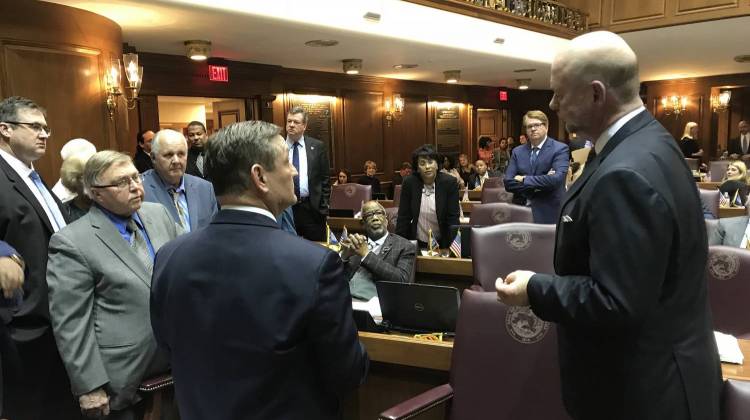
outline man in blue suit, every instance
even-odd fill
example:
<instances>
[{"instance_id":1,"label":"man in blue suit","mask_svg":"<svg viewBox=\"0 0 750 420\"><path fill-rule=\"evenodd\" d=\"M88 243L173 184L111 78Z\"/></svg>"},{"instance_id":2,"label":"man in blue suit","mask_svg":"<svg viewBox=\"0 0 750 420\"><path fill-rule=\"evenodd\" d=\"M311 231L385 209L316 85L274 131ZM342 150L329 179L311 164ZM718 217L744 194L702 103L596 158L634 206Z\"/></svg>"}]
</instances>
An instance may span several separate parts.
<instances>
[{"instance_id":1,"label":"man in blue suit","mask_svg":"<svg viewBox=\"0 0 750 420\"><path fill-rule=\"evenodd\" d=\"M187 158L187 142L182 134L173 130L161 130L155 135L152 145L151 157L155 168L142 173L145 196L145 201L159 203L166 207L175 223L181 227L185 233L207 225L216 213L218 208L212 184L198 177L185 173Z\"/></svg>"},{"instance_id":2,"label":"man in blue suit","mask_svg":"<svg viewBox=\"0 0 750 420\"><path fill-rule=\"evenodd\" d=\"M552 224L556 223L562 199L565 192L565 179L569 164L569 158L568 146L547 136L548 124L548 117L541 111L533 110L526 113L523 118L523 123L529 142L514 148L504 179L505 188L514 194L513 203L532 207L534 223Z\"/></svg>"},{"instance_id":3,"label":"man in blue suit","mask_svg":"<svg viewBox=\"0 0 750 420\"><path fill-rule=\"evenodd\" d=\"M359 341L353 318L348 280L342 261L337 254L317 244L281 231L275 217L297 201L293 180L297 173L288 156L288 149L278 126L260 121L248 121L230 125L220 130L206 146L205 171L212 181L222 208L208 226L181 236L162 247L156 258L151 291L151 321L157 342L169 353L181 419L264 420L332 420L341 417L342 398L357 387L365 377L368 364L367 354Z\"/></svg>"}]
</instances>

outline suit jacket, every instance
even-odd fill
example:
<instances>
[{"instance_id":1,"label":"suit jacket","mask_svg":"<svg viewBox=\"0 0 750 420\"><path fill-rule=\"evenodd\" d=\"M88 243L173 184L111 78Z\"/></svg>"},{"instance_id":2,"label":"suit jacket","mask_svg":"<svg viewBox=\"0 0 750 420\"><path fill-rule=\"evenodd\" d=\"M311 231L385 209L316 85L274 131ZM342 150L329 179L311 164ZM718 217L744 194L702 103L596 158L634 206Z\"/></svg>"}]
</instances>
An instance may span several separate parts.
<instances>
[{"instance_id":1,"label":"suit jacket","mask_svg":"<svg viewBox=\"0 0 750 420\"><path fill-rule=\"evenodd\" d=\"M326 215L328 214L331 187L330 184L330 167L327 146L319 140L308 136L304 136L305 145L307 160L308 183L310 203L313 209L317 209L321 214Z\"/></svg>"},{"instance_id":2,"label":"suit jacket","mask_svg":"<svg viewBox=\"0 0 750 420\"><path fill-rule=\"evenodd\" d=\"M133 159L133 162L139 173L143 173L153 168L153 163L150 156L139 146L137 146L137 149Z\"/></svg>"},{"instance_id":3,"label":"suit jacket","mask_svg":"<svg viewBox=\"0 0 750 420\"><path fill-rule=\"evenodd\" d=\"M413 243L393 233L389 233L381 247L379 254L370 253L363 258L356 254L343 261L350 281L350 288L353 294L368 300L377 295L374 283L363 277L364 281L362 287L352 284L352 280L359 269L366 272L376 281L384 281L408 283L412 283L414 274L415 262L417 248Z\"/></svg>"},{"instance_id":4,"label":"suit jacket","mask_svg":"<svg viewBox=\"0 0 750 420\"><path fill-rule=\"evenodd\" d=\"M14 341L26 342L42 336L49 328L49 315L47 285L45 278L49 238L54 232L51 224L42 206L21 178L4 159L0 157L0 239L15 248L24 259L28 272L23 286L24 294L23 303L13 313L8 309L0 309L0 316L8 325ZM66 213L62 211L61 204L51 191L50 193L59 207L64 218Z\"/></svg>"},{"instance_id":5,"label":"suit jacket","mask_svg":"<svg viewBox=\"0 0 750 420\"><path fill-rule=\"evenodd\" d=\"M709 245L723 245L735 247L740 247L748 225L749 216L738 216L740 217L722 218L719 219L715 229L709 236Z\"/></svg>"},{"instance_id":6,"label":"suit jacket","mask_svg":"<svg viewBox=\"0 0 750 420\"><path fill-rule=\"evenodd\" d=\"M645 109L624 125L586 167L580 178L572 185L563 202L561 214L568 217L557 224L554 262L556 275L535 274L527 285L532 310L542 319L558 323L558 339L564 404L575 419L579 419L704 420L719 419L719 394L722 381L707 295L705 272L707 259L706 230L698 194L690 171L672 137Z\"/></svg>"},{"instance_id":7,"label":"suit jacket","mask_svg":"<svg viewBox=\"0 0 750 420\"><path fill-rule=\"evenodd\" d=\"M188 174L184 174L184 186L186 194L191 231L208 225L218 210L218 207L212 183ZM179 224L179 217L173 199L168 191L168 187L155 170L150 170L142 174L144 187L145 201L162 204L168 211L174 222Z\"/></svg>"},{"instance_id":8,"label":"suit jacket","mask_svg":"<svg viewBox=\"0 0 750 420\"><path fill-rule=\"evenodd\" d=\"M206 179L205 175L198 168L196 163L199 153L200 155L201 150L194 148L190 148L188 152L187 163L185 173L202 179Z\"/></svg>"},{"instance_id":9,"label":"suit jacket","mask_svg":"<svg viewBox=\"0 0 750 420\"><path fill-rule=\"evenodd\" d=\"M534 222L547 224L556 223L562 199L565 193L565 179L569 165L569 155L568 146L548 136L537 156L534 166L531 166L530 158L532 151L531 143L514 148L504 179L505 189L514 194L513 202L516 204L525 205L528 199L531 203ZM526 176L523 182L518 182L514 178L517 174ZM547 175L551 170L555 170L555 174Z\"/></svg>"},{"instance_id":10,"label":"suit jacket","mask_svg":"<svg viewBox=\"0 0 750 420\"><path fill-rule=\"evenodd\" d=\"M155 363L157 348L149 322L149 298L151 279L146 268L106 214L96 206L92 206L88 214L52 236L47 274L51 318L56 342L71 383L72 392L76 395L88 393L106 384L112 409L122 409L137 401L136 390L145 375L155 373L146 370ZM144 202L138 213L155 251L177 236L177 229L163 205Z\"/></svg>"},{"instance_id":11,"label":"suit jacket","mask_svg":"<svg viewBox=\"0 0 750 420\"><path fill-rule=\"evenodd\" d=\"M741 137L730 139L728 141L727 150L728 154L736 154L741 156L747 154L742 152ZM746 153L750 154L750 144Z\"/></svg>"},{"instance_id":12,"label":"suit jacket","mask_svg":"<svg viewBox=\"0 0 750 420\"><path fill-rule=\"evenodd\" d=\"M454 177L444 173L438 172L435 182L435 200L437 216L440 229L440 235L439 246L445 250L449 247L455 236L455 231L452 226L458 226L460 211L458 186ZM409 240L417 239L417 228L421 206L422 192L424 184L421 178L417 173L404 178L400 198L400 204L397 217L396 234Z\"/></svg>"},{"instance_id":13,"label":"suit jacket","mask_svg":"<svg viewBox=\"0 0 750 420\"><path fill-rule=\"evenodd\" d=\"M208 227L183 235L163 248L157 255L152 286L151 320L158 343L169 351L180 414L182 420L205 419L333 419L339 414L342 398L361 383L367 370L367 354L359 343L354 323L346 275L338 255L318 245L280 230L275 222L266 216L238 210L221 210Z\"/></svg>"}]
</instances>

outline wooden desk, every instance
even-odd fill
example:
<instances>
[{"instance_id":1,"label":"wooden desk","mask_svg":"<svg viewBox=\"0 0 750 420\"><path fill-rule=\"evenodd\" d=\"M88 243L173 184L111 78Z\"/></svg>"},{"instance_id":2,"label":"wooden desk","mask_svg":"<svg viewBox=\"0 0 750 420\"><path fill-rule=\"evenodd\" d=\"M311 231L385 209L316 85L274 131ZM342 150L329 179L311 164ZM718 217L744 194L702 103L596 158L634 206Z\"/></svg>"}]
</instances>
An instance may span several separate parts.
<instances>
[{"instance_id":1,"label":"wooden desk","mask_svg":"<svg viewBox=\"0 0 750 420\"><path fill-rule=\"evenodd\" d=\"M450 368L453 345L452 341L437 342L433 341L419 340L407 335L359 332L360 341L364 344L371 360L379 362L443 371L448 372Z\"/></svg>"},{"instance_id":2,"label":"wooden desk","mask_svg":"<svg viewBox=\"0 0 750 420\"><path fill-rule=\"evenodd\" d=\"M723 379L735 379L739 380L750 381L750 340L746 340L740 339L739 342L740 348L744 356L744 361L742 365L723 363L721 365Z\"/></svg>"},{"instance_id":3,"label":"wooden desk","mask_svg":"<svg viewBox=\"0 0 750 420\"><path fill-rule=\"evenodd\" d=\"M748 214L747 208L727 207L719 207L719 218L734 217L743 216Z\"/></svg>"},{"instance_id":4,"label":"wooden desk","mask_svg":"<svg viewBox=\"0 0 750 420\"><path fill-rule=\"evenodd\" d=\"M364 228L361 222L361 219L354 218L340 217L328 217L327 222L331 230L338 233L346 227L348 232L360 233L364 233Z\"/></svg>"},{"instance_id":5,"label":"wooden desk","mask_svg":"<svg viewBox=\"0 0 750 420\"><path fill-rule=\"evenodd\" d=\"M696 183L698 187L698 188L702 189L713 190L718 189L721 183L722 182L698 182Z\"/></svg>"},{"instance_id":6,"label":"wooden desk","mask_svg":"<svg viewBox=\"0 0 750 420\"><path fill-rule=\"evenodd\" d=\"M480 190L469 190L468 192L468 196L470 201L477 201L481 202L481 195L482 191Z\"/></svg>"},{"instance_id":7,"label":"wooden desk","mask_svg":"<svg viewBox=\"0 0 750 420\"><path fill-rule=\"evenodd\" d=\"M419 255L416 260L416 272L426 274L437 274L457 276L473 277L472 259L456 258L448 258L423 256Z\"/></svg>"},{"instance_id":8,"label":"wooden desk","mask_svg":"<svg viewBox=\"0 0 750 420\"><path fill-rule=\"evenodd\" d=\"M395 207L394 206L394 200L376 200L385 208Z\"/></svg>"}]
</instances>

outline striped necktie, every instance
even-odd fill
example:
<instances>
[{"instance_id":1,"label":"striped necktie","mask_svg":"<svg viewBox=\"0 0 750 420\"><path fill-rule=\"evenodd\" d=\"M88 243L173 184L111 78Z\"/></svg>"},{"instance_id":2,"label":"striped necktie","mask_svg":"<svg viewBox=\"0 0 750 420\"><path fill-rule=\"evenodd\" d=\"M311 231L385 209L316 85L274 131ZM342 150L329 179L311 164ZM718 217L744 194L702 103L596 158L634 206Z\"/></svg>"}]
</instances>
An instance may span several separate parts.
<instances>
[{"instance_id":1,"label":"striped necktie","mask_svg":"<svg viewBox=\"0 0 750 420\"><path fill-rule=\"evenodd\" d=\"M170 188L169 191L171 198L172 196L173 203L177 211L179 222L185 231L189 231L189 224L187 218L187 209L183 207L183 203L180 199L180 192L173 188Z\"/></svg>"},{"instance_id":2,"label":"striped necktie","mask_svg":"<svg viewBox=\"0 0 750 420\"><path fill-rule=\"evenodd\" d=\"M138 226L135 221L131 218L128 222L126 229L131 235L130 247L132 248L139 260L143 263L147 273L152 276L153 268L153 260L151 256L143 233Z\"/></svg>"},{"instance_id":3,"label":"striped necktie","mask_svg":"<svg viewBox=\"0 0 750 420\"><path fill-rule=\"evenodd\" d=\"M51 214L53 218L52 222L55 233L56 232L66 226L65 220L57 204L43 183L38 173L33 169L29 175L43 199L47 208Z\"/></svg>"}]
</instances>

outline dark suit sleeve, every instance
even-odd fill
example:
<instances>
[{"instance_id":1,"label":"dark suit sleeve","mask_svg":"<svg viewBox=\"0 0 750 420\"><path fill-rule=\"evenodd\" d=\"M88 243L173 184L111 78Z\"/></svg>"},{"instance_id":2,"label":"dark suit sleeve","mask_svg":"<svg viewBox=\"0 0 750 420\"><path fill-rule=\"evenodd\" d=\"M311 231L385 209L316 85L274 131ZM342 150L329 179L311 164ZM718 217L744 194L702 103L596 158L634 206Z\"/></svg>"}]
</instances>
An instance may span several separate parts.
<instances>
[{"instance_id":1,"label":"dark suit sleeve","mask_svg":"<svg viewBox=\"0 0 750 420\"><path fill-rule=\"evenodd\" d=\"M441 236L439 246L444 249L448 249L455 236L455 231L450 227L459 225L460 221L460 214L459 191L458 185L452 175L448 180L452 182L444 182L442 186L447 189L445 220L439 221L441 228Z\"/></svg>"},{"instance_id":2,"label":"dark suit sleeve","mask_svg":"<svg viewBox=\"0 0 750 420\"><path fill-rule=\"evenodd\" d=\"M5 308L9 307L12 308L18 306L21 302L23 294L22 289L18 289L14 296L10 298L6 298L0 293L0 308ZM14 248L5 242L0 240L0 257L8 257L12 255L19 255ZM24 276L28 276L28 265L24 269ZM0 323L2 323L1 319Z\"/></svg>"},{"instance_id":3,"label":"dark suit sleeve","mask_svg":"<svg viewBox=\"0 0 750 420\"><path fill-rule=\"evenodd\" d=\"M505 173L504 181L504 185L506 190L515 194L521 194L531 189L531 187L524 184L514 179L515 175L519 175L518 170L518 151L514 150L509 161L509 163Z\"/></svg>"},{"instance_id":4,"label":"dark suit sleeve","mask_svg":"<svg viewBox=\"0 0 750 420\"><path fill-rule=\"evenodd\" d=\"M371 271L379 281L386 281L408 283L412 283L412 273L415 266L416 250L416 246L409 242L407 246L399 250L399 255L395 266L383 260L381 256L374 253L369 253L361 260L361 265ZM391 252L397 251L393 248Z\"/></svg>"},{"instance_id":5,"label":"dark suit sleeve","mask_svg":"<svg viewBox=\"0 0 750 420\"><path fill-rule=\"evenodd\" d=\"M639 324L657 303L668 264L669 250L659 245L672 242L674 222L667 204L640 174L628 169L620 169L604 175L594 186L588 206L588 220L580 221L588 224L577 228L584 229L589 233L589 263L591 276L579 275L562 276L546 274L537 274L532 277L527 287L532 310L542 319L562 323L573 322L577 325L616 327ZM577 229L574 225L562 224L558 229Z\"/></svg>"},{"instance_id":6,"label":"dark suit sleeve","mask_svg":"<svg viewBox=\"0 0 750 420\"><path fill-rule=\"evenodd\" d=\"M358 339L357 329L353 322L352 301L348 286L348 281L342 264L337 254L328 252L319 269L319 280L316 300L311 312L309 327L309 338L313 344L314 360L319 361L320 375L327 391L340 396L355 388L364 381L369 363L367 354Z\"/></svg>"},{"instance_id":7,"label":"dark suit sleeve","mask_svg":"<svg viewBox=\"0 0 750 420\"><path fill-rule=\"evenodd\" d=\"M413 239L411 233L411 224L414 217L412 214L412 200L414 200L413 196L415 193L414 188L414 184L408 176L403 182L400 197L400 202L398 210L396 228L395 233L400 236L407 239Z\"/></svg>"},{"instance_id":8,"label":"dark suit sleeve","mask_svg":"<svg viewBox=\"0 0 750 420\"><path fill-rule=\"evenodd\" d=\"M526 175L523 182L524 185L529 186L538 191L552 191L564 184L566 175L569 167L569 152L567 146L560 144L554 152L551 169L556 172L552 175ZM549 138L548 141L555 141Z\"/></svg>"}]
</instances>

